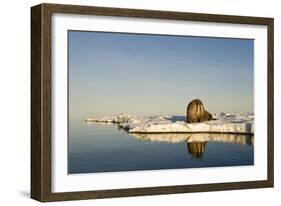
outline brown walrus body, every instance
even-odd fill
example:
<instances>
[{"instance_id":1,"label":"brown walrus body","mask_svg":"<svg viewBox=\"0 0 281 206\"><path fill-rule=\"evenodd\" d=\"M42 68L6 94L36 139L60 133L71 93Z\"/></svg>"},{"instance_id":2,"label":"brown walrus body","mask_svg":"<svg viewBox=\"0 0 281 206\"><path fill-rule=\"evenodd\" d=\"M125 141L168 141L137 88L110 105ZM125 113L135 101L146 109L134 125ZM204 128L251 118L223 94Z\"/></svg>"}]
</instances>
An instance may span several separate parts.
<instances>
[{"instance_id":1,"label":"brown walrus body","mask_svg":"<svg viewBox=\"0 0 281 206\"><path fill-rule=\"evenodd\" d=\"M204 107L202 101L198 99L195 99L190 102L187 107L187 122L189 123L193 123L207 121L212 119L212 115L204 109Z\"/></svg>"}]
</instances>

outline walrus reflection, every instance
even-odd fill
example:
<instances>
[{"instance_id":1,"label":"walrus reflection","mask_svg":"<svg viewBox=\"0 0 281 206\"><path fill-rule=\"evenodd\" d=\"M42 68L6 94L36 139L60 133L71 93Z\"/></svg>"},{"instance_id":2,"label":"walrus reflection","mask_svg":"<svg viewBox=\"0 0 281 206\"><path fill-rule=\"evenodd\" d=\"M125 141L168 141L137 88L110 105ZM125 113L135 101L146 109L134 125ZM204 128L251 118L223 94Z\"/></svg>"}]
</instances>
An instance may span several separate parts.
<instances>
[{"instance_id":1,"label":"walrus reflection","mask_svg":"<svg viewBox=\"0 0 281 206\"><path fill-rule=\"evenodd\" d=\"M192 157L199 158L199 159L203 158L207 142L187 142L187 147L188 153L192 155Z\"/></svg>"}]
</instances>

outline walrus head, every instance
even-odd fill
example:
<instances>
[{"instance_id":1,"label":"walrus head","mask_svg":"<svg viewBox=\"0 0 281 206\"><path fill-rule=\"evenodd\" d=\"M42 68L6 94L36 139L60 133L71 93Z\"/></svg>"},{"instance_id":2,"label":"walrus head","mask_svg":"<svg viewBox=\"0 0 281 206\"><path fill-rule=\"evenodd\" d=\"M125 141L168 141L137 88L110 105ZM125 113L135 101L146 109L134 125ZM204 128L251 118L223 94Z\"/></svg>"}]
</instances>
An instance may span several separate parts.
<instances>
[{"instance_id":1,"label":"walrus head","mask_svg":"<svg viewBox=\"0 0 281 206\"><path fill-rule=\"evenodd\" d=\"M204 111L203 116L203 121L208 121L212 119L212 114L208 113L210 112Z\"/></svg>"}]
</instances>

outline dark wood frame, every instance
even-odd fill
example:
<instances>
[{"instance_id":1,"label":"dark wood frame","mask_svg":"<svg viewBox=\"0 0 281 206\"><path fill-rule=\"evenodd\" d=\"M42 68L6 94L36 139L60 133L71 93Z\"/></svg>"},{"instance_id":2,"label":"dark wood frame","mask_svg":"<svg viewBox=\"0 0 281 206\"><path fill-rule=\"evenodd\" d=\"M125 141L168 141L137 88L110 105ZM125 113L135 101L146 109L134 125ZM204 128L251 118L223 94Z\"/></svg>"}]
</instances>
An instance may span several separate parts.
<instances>
[{"instance_id":1,"label":"dark wood frame","mask_svg":"<svg viewBox=\"0 0 281 206\"><path fill-rule=\"evenodd\" d=\"M73 200L99 198L147 195L212 191L257 188L273 187L274 181L274 107L273 56L274 20L269 18L205 14L176 12L112 8L70 5L48 4L41 4L31 8L31 197L42 202L53 201ZM268 54L267 66L268 94L267 100L268 104L268 124L267 139L268 143L267 152L267 180L209 184L155 187L145 188L123 189L106 190L73 192L53 193L51 190L51 180L52 176L51 171L51 97L51 15L54 13L62 13L86 15L116 16L125 17L150 18L158 19L181 20L209 22L215 22L263 25L267 26L268 42L267 54Z\"/></svg>"}]
</instances>

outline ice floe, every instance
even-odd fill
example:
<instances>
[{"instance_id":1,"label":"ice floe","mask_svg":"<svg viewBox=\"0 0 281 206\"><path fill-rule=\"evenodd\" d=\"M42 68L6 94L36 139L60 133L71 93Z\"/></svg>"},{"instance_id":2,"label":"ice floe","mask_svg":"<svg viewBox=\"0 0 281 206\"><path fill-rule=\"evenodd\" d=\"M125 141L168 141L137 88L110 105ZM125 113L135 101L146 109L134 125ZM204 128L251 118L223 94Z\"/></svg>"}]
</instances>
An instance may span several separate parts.
<instances>
[{"instance_id":1,"label":"ice floe","mask_svg":"<svg viewBox=\"0 0 281 206\"><path fill-rule=\"evenodd\" d=\"M98 118L87 118L86 121L89 122L99 122L118 123L120 127L126 130L131 133L197 133L201 132L216 133L233 133L250 134L254 134L254 117L253 113L222 113L213 113L214 120L197 123L187 123L185 116L178 115L156 116L139 116L127 114L122 114L115 116L110 116Z\"/></svg>"}]
</instances>

